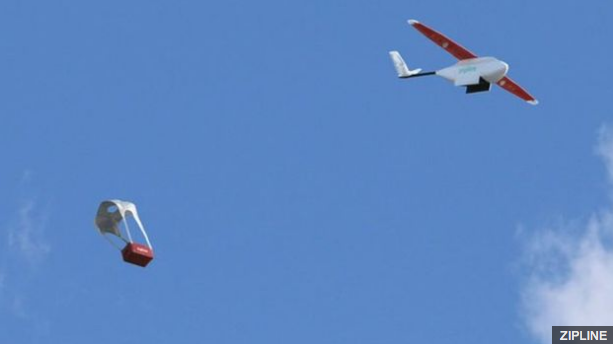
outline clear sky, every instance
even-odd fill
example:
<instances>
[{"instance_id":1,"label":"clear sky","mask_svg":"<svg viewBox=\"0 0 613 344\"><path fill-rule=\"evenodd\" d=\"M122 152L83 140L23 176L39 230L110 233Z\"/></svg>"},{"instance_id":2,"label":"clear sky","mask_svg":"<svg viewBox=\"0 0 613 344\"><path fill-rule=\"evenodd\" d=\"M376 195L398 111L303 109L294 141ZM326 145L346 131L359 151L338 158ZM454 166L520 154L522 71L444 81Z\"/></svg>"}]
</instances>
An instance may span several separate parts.
<instances>
[{"instance_id":1,"label":"clear sky","mask_svg":"<svg viewBox=\"0 0 613 344\"><path fill-rule=\"evenodd\" d=\"M568 273L548 281L536 276L532 250L539 243L568 240L557 228L577 225L573 235L581 240L583 223L609 205L607 162L607 137L613 91L610 70L613 2L607 1L538 2L525 0L481 1L280 1L157 1L56 1L26 0L0 2L0 156L0 342L5 343L353 343L493 343L546 343L547 322L530 305L548 302L543 290L563 290ZM405 22L412 17L441 31L479 55L495 56L510 64L510 76L540 100L534 108L499 88L470 96L439 78L397 79L387 51L400 50L411 68L438 69L456 62ZM109 197L135 201L156 251L156 259L145 269L123 263L120 256L94 229L93 220L98 204Z\"/></svg>"}]
</instances>

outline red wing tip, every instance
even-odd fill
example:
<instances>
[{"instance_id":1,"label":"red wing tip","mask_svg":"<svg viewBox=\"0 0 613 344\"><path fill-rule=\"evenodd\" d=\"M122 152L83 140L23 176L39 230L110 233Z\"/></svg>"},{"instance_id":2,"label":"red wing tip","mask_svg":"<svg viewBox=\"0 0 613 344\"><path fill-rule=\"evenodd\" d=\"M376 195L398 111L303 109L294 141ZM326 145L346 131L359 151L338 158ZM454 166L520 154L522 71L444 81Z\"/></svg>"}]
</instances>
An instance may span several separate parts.
<instances>
[{"instance_id":1,"label":"red wing tip","mask_svg":"<svg viewBox=\"0 0 613 344\"><path fill-rule=\"evenodd\" d=\"M532 105L536 105L539 104L538 100L534 99L534 100L527 101L528 103Z\"/></svg>"},{"instance_id":2,"label":"red wing tip","mask_svg":"<svg viewBox=\"0 0 613 344\"><path fill-rule=\"evenodd\" d=\"M419 24L420 22L414 19L410 19L409 18L408 23L413 26L414 25Z\"/></svg>"}]
</instances>

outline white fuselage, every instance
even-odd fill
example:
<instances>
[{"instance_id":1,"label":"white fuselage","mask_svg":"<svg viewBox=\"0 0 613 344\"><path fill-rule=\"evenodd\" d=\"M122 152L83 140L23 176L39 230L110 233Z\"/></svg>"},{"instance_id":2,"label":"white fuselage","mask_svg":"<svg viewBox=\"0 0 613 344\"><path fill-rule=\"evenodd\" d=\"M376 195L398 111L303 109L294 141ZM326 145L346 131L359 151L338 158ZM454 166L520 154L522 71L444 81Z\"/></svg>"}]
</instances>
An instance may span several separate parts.
<instances>
[{"instance_id":1,"label":"white fuselage","mask_svg":"<svg viewBox=\"0 0 613 344\"><path fill-rule=\"evenodd\" d=\"M436 71L436 74L452 82L457 86L475 85L480 83L480 78L481 78L490 83L496 83L506 75L509 69L508 64L493 57L481 57L462 60L452 66Z\"/></svg>"}]
</instances>

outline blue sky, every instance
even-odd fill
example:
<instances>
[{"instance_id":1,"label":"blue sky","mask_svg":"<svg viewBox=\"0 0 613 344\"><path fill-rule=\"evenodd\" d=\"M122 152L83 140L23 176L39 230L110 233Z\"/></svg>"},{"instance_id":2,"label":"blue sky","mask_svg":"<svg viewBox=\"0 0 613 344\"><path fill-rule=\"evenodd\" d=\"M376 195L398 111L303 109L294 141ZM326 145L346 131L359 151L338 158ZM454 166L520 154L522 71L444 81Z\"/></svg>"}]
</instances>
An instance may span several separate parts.
<instances>
[{"instance_id":1,"label":"blue sky","mask_svg":"<svg viewBox=\"0 0 613 344\"><path fill-rule=\"evenodd\" d=\"M610 180L606 167L613 159L607 126L612 87L606 67L610 62L611 2L603 2L463 1L257 1L108 1L7 1L0 4L0 113L0 152L5 163L0 171L0 334L1 342L124 343L140 342L283 343L487 343L495 335L498 343L547 343L543 327L591 320L595 311L584 309L585 318L550 318L531 307L576 314L573 304L549 302L547 291L559 292L559 299L572 298L573 269L555 270L558 277L550 279L537 268L554 258L572 267L577 256L551 253L549 243L585 240L603 250L600 256L583 255L589 265L610 264L610 250L588 234L591 227L609 234ZM406 24L408 18L416 18L455 39L477 54L496 56L510 64L510 75L542 102L535 108L499 89L469 96L438 78L398 80L386 52L398 49L412 68L437 69L454 63L454 59ZM156 250L156 259L145 270L126 264L92 226L98 203L111 197L135 202Z\"/></svg>"}]
</instances>

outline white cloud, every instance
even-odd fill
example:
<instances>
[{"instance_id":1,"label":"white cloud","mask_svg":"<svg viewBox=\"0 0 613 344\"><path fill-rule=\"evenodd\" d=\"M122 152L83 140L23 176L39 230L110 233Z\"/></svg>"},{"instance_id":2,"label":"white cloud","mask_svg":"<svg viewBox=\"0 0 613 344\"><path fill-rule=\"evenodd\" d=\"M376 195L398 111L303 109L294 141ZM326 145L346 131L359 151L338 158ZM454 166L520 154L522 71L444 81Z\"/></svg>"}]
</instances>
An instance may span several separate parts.
<instances>
[{"instance_id":1,"label":"white cloud","mask_svg":"<svg viewBox=\"0 0 613 344\"><path fill-rule=\"evenodd\" d=\"M539 232L528 240L526 252L526 265L531 270L522 291L522 314L529 332L542 343L551 343L551 326L578 325L613 325L613 240L613 209L593 213L587 221L560 224ZM613 185L613 128L602 126L596 151L603 160L607 168L609 180Z\"/></svg>"},{"instance_id":2,"label":"white cloud","mask_svg":"<svg viewBox=\"0 0 613 344\"><path fill-rule=\"evenodd\" d=\"M32 199L23 203L19 209L17 218L14 224L9 227L8 234L8 244L9 248L17 251L29 264L38 264L50 251L50 245L45 241L43 236L46 224L46 219L44 215L37 211L36 204Z\"/></svg>"},{"instance_id":3,"label":"white cloud","mask_svg":"<svg viewBox=\"0 0 613 344\"><path fill-rule=\"evenodd\" d=\"M0 314L5 311L12 316L20 318L28 318L30 314L27 290L32 286L32 278L36 276L38 270L51 250L51 246L45 238L47 223L47 212L39 206L33 197L23 197L15 196L23 200L16 204L14 209L8 211L13 216L8 216L7 221L0 232ZM31 171L26 171L22 174L19 184L19 192L23 193L28 190L32 175Z\"/></svg>"}]
</instances>

